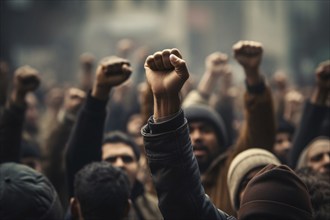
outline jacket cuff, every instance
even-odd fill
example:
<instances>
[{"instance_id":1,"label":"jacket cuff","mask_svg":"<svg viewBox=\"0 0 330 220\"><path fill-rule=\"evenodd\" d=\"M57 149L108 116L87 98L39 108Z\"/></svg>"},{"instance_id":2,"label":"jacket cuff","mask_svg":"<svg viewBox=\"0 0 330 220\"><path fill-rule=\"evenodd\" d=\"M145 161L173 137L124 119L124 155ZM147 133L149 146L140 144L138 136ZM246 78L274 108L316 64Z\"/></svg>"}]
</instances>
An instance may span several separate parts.
<instances>
[{"instance_id":1,"label":"jacket cuff","mask_svg":"<svg viewBox=\"0 0 330 220\"><path fill-rule=\"evenodd\" d=\"M91 91L89 91L87 97L86 103L84 108L88 110L88 111L99 112L104 111L106 107L108 99L104 101L102 100L97 99L93 97L92 98Z\"/></svg>"},{"instance_id":2,"label":"jacket cuff","mask_svg":"<svg viewBox=\"0 0 330 220\"><path fill-rule=\"evenodd\" d=\"M148 121L148 125L151 134L159 134L169 132L175 130L180 127L184 124L184 114L182 110L181 108L180 111L172 117L167 120L160 122L155 122L152 115Z\"/></svg>"}]
</instances>

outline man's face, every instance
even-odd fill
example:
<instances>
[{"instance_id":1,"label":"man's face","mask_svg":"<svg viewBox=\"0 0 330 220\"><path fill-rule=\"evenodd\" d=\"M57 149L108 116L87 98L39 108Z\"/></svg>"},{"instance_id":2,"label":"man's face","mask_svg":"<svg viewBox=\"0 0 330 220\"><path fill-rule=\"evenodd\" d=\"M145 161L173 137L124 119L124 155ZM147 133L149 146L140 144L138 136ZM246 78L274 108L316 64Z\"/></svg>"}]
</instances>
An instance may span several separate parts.
<instances>
[{"instance_id":1,"label":"man's face","mask_svg":"<svg viewBox=\"0 0 330 220\"><path fill-rule=\"evenodd\" d=\"M325 173L330 174L330 141L326 140L321 140L323 141L319 141L308 151L307 158L307 165L313 169L314 170L320 173Z\"/></svg>"},{"instance_id":2,"label":"man's face","mask_svg":"<svg viewBox=\"0 0 330 220\"><path fill-rule=\"evenodd\" d=\"M190 136L192 142L194 154L197 160L200 170L202 174L207 168L215 157L218 156L220 147L217 139L216 134L214 129L209 123L200 121L195 121L197 122L190 122L189 124Z\"/></svg>"},{"instance_id":3,"label":"man's face","mask_svg":"<svg viewBox=\"0 0 330 220\"><path fill-rule=\"evenodd\" d=\"M123 169L126 173L130 181L132 187L134 185L139 167L138 162L133 151L131 147L124 143L105 143L102 147L102 160L110 162L113 166Z\"/></svg>"},{"instance_id":4,"label":"man's face","mask_svg":"<svg viewBox=\"0 0 330 220\"><path fill-rule=\"evenodd\" d=\"M292 144L291 141L291 136L289 133L285 132L278 132L276 135L276 139L275 144L273 148L274 153L283 163L287 163L288 159L289 152L291 149Z\"/></svg>"}]
</instances>

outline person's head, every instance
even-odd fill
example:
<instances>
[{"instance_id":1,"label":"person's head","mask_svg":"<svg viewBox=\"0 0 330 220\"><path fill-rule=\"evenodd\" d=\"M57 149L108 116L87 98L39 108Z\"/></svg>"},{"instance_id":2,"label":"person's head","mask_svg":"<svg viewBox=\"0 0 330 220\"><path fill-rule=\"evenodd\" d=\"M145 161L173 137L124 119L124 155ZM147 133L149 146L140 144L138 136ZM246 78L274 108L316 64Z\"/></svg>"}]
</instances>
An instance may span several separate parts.
<instances>
[{"instance_id":1,"label":"person's head","mask_svg":"<svg viewBox=\"0 0 330 220\"><path fill-rule=\"evenodd\" d=\"M11 163L6 163L0 164L0 202L1 206L0 211L1 220L11 220L15 219L26 220L32 219L37 220L58 220L63 218L63 211L57 194L53 186L45 176L33 169L24 165L9 162Z\"/></svg>"},{"instance_id":2,"label":"person's head","mask_svg":"<svg viewBox=\"0 0 330 220\"><path fill-rule=\"evenodd\" d=\"M273 151L274 153L280 160L283 164L287 164L288 160L289 153L291 149L292 145L292 139L294 132L295 128L292 124L285 120L280 120L278 124L277 130L276 132L275 143L273 147Z\"/></svg>"},{"instance_id":3,"label":"person's head","mask_svg":"<svg viewBox=\"0 0 330 220\"><path fill-rule=\"evenodd\" d=\"M298 169L304 167L309 167L313 169L314 171L330 175L330 141L329 137L322 136L313 140L305 149L301 154L298 161L297 168Z\"/></svg>"},{"instance_id":4,"label":"person's head","mask_svg":"<svg viewBox=\"0 0 330 220\"><path fill-rule=\"evenodd\" d=\"M132 187L134 185L138 171L139 167L140 152L139 148L135 143L131 137L124 133L119 131L113 131L115 132L110 132L104 136L103 140L102 149L102 160L109 162L114 166L123 169L126 173L129 179Z\"/></svg>"},{"instance_id":5,"label":"person's head","mask_svg":"<svg viewBox=\"0 0 330 220\"><path fill-rule=\"evenodd\" d=\"M242 198L245 188L248 183L254 176L257 173L268 164L273 164L280 165L280 161L270 152L266 150L259 148L252 148L242 152L235 157L231 163L228 171L227 180L230 198L231 204L233 208L237 211L239 208L240 202Z\"/></svg>"},{"instance_id":6,"label":"person's head","mask_svg":"<svg viewBox=\"0 0 330 220\"><path fill-rule=\"evenodd\" d=\"M286 165L281 165L277 166L272 164L269 164L257 173L250 181L247 185L243 195L238 213L238 219L243 220L257 220L262 219L273 220L277 219L286 220L312 220L312 209L310 197L306 186L298 176Z\"/></svg>"},{"instance_id":7,"label":"person's head","mask_svg":"<svg viewBox=\"0 0 330 220\"><path fill-rule=\"evenodd\" d=\"M101 162L94 162L89 164L84 167L75 175L74 186L74 198L71 199L71 212L76 219L83 220L102 220L107 219L120 220L127 216L130 207L129 194L130 194L129 181L126 174L120 169L113 166L109 163L103 161Z\"/></svg>"},{"instance_id":8,"label":"person's head","mask_svg":"<svg viewBox=\"0 0 330 220\"><path fill-rule=\"evenodd\" d=\"M330 185L329 178L315 171L308 167L306 167L296 170L296 174L300 177L307 187L311 198L311 201L313 209L313 219L315 220L319 220L330 219Z\"/></svg>"},{"instance_id":9,"label":"person's head","mask_svg":"<svg viewBox=\"0 0 330 220\"><path fill-rule=\"evenodd\" d=\"M129 135L133 138L134 142L138 145L142 153L142 151L144 146L143 141L143 137L141 134L141 129L144 124L143 118L141 114L134 114L130 116L127 123L126 129Z\"/></svg>"},{"instance_id":10,"label":"person's head","mask_svg":"<svg viewBox=\"0 0 330 220\"><path fill-rule=\"evenodd\" d=\"M33 141L23 137L21 144L20 160L20 164L21 163L30 167L40 172L42 171L41 158L41 154L39 145L37 143Z\"/></svg>"},{"instance_id":11,"label":"person's head","mask_svg":"<svg viewBox=\"0 0 330 220\"><path fill-rule=\"evenodd\" d=\"M184 108L184 114L188 121L189 127L190 137L192 142L194 154L197 160L201 174L206 170L213 160L216 157L227 149L227 133L222 119L220 115L214 110L210 107L201 105L190 105Z\"/></svg>"}]
</instances>

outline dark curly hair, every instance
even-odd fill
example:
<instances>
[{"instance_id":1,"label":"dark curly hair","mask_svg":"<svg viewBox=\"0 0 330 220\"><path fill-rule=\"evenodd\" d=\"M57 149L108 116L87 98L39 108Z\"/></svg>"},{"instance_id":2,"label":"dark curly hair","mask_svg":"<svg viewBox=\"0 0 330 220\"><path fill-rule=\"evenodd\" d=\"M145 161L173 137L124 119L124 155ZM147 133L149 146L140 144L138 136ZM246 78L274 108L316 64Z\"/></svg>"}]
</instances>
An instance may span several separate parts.
<instances>
[{"instance_id":1,"label":"dark curly hair","mask_svg":"<svg viewBox=\"0 0 330 220\"><path fill-rule=\"evenodd\" d=\"M84 167L75 175L74 188L74 194L80 204L82 214L85 220L102 220L106 219L121 220L125 215L125 211L127 210L130 190L128 177L126 175L123 171L113 166L107 162L93 162Z\"/></svg>"}]
</instances>

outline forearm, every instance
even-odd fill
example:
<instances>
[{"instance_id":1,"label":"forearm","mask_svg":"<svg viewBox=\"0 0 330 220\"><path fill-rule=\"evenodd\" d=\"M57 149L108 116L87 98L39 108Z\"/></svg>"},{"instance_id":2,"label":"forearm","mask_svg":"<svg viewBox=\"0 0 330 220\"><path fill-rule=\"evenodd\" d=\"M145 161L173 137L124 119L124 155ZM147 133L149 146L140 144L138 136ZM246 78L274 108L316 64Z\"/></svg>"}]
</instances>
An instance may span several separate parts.
<instances>
[{"instance_id":1,"label":"forearm","mask_svg":"<svg viewBox=\"0 0 330 220\"><path fill-rule=\"evenodd\" d=\"M43 168L46 175L53 183L56 182L63 181L63 178L58 178L64 174L63 168L64 161L63 154L69 138L71 132L74 125L74 120L66 118L57 122L57 123L48 136L45 143L46 155L44 155L47 161L47 165Z\"/></svg>"},{"instance_id":2,"label":"forearm","mask_svg":"<svg viewBox=\"0 0 330 220\"><path fill-rule=\"evenodd\" d=\"M66 161L68 176L70 195L72 195L73 189L73 181L75 173L81 169L85 165L93 161L101 161L101 148L103 132L104 123L106 115L105 107L106 105L106 101L101 101L94 98L89 94L86 101L79 114L76 123L70 136L68 144L68 148L66 157Z\"/></svg>"},{"instance_id":3,"label":"forearm","mask_svg":"<svg viewBox=\"0 0 330 220\"><path fill-rule=\"evenodd\" d=\"M11 102L5 109L1 119L0 120L0 163L7 162L19 162L20 150L21 140L23 128L25 111L26 109L26 105L18 105Z\"/></svg>"},{"instance_id":4,"label":"forearm","mask_svg":"<svg viewBox=\"0 0 330 220\"><path fill-rule=\"evenodd\" d=\"M199 84L198 85L197 90L201 95L207 99L209 99L209 98L212 93L218 82L219 75L213 74L210 72L205 72L202 77Z\"/></svg>"},{"instance_id":5,"label":"forearm","mask_svg":"<svg viewBox=\"0 0 330 220\"><path fill-rule=\"evenodd\" d=\"M305 105L298 130L295 133L293 140L292 149L290 155L290 167L295 168L297 162L300 154L305 148L308 144L311 141L319 135L320 129L322 124L326 118L330 111L330 107L315 104L310 101L306 101Z\"/></svg>"},{"instance_id":6,"label":"forearm","mask_svg":"<svg viewBox=\"0 0 330 220\"><path fill-rule=\"evenodd\" d=\"M149 120L149 124L142 129L148 161L159 200L159 206L165 220L166 219L226 219L226 215L215 208L211 202L206 196L200 180L200 176L197 162L193 154L192 147L190 141L187 122L183 117L182 112L169 121L157 124Z\"/></svg>"},{"instance_id":7,"label":"forearm","mask_svg":"<svg viewBox=\"0 0 330 220\"><path fill-rule=\"evenodd\" d=\"M179 94L168 97L154 97L154 116L153 116L156 121L168 117L177 113L178 112L179 112L181 105Z\"/></svg>"},{"instance_id":8,"label":"forearm","mask_svg":"<svg viewBox=\"0 0 330 220\"><path fill-rule=\"evenodd\" d=\"M240 132L239 138L236 145L238 151L240 152L248 148L255 147L265 148L267 150L271 151L275 140L275 118L271 93L270 89L266 87L264 81L260 81L260 83L250 87L247 82L247 91L244 98L244 108L245 120Z\"/></svg>"}]
</instances>

